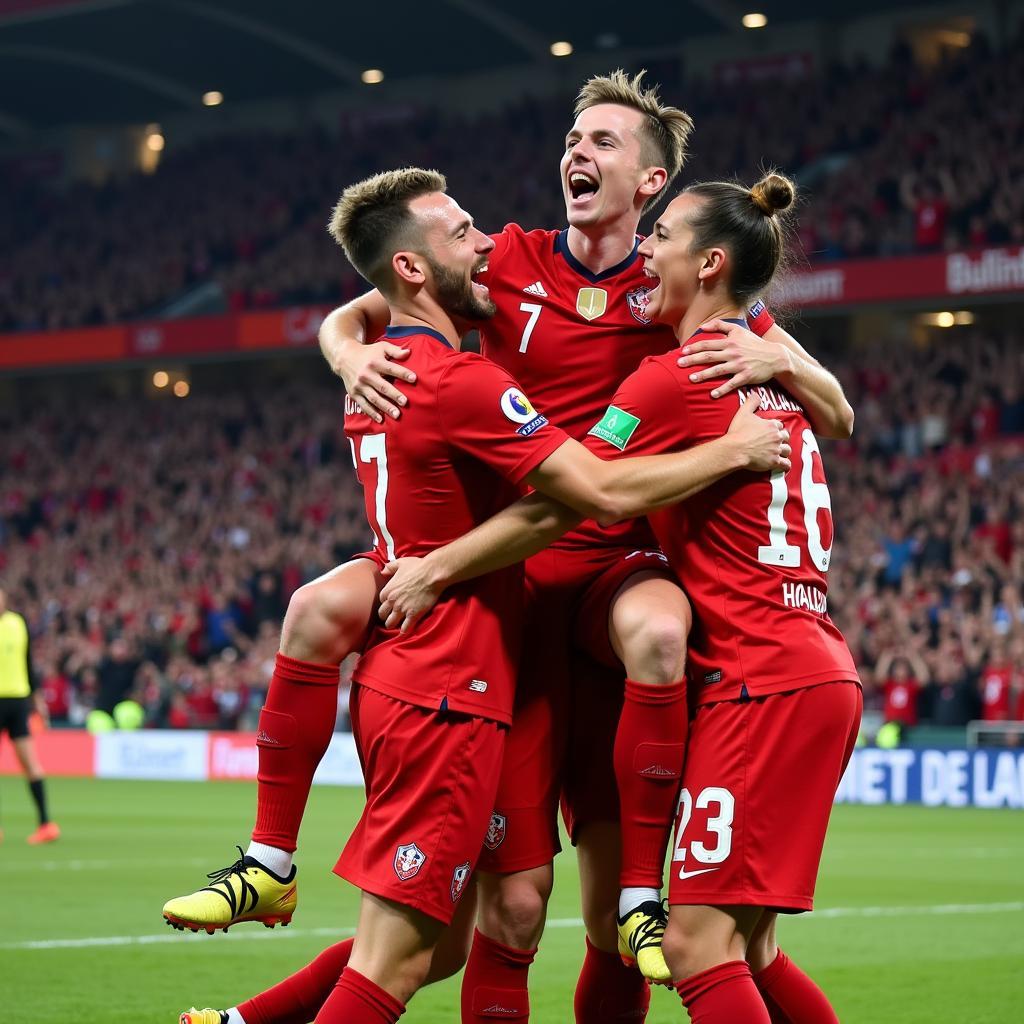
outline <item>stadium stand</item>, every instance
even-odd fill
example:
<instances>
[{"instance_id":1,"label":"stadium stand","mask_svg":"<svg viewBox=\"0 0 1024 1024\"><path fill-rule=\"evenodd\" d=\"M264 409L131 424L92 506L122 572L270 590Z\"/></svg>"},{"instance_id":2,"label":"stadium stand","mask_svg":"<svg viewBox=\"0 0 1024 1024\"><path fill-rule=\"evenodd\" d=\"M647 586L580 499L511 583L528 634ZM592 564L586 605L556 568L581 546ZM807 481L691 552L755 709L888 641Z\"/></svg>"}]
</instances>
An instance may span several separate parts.
<instances>
[{"instance_id":1,"label":"stadium stand","mask_svg":"<svg viewBox=\"0 0 1024 1024\"><path fill-rule=\"evenodd\" d=\"M166 303L199 284L214 280L230 310L345 299L362 287L323 231L327 210L345 184L381 166L406 163L445 168L454 192L483 226L497 228L510 219L529 227L561 222L563 208L552 186L554 151L566 126L566 103L556 100L523 99L496 113L470 117L411 107L394 124L374 127L359 117L343 121L335 134L224 136L169 153L156 173L98 187L81 183L61 195L19 179L0 182L0 244L10 256L0 274L0 331L50 329L98 324L157 314ZM674 98L681 95L696 119L695 150L686 174L693 178L731 176L752 179L764 164L776 164L810 186L800 223L801 246L811 261L890 255L1024 241L1024 118L1017 98L1024 87L1024 38L995 53L980 33L968 47L927 72L899 45L883 67L830 65L811 78L773 81L766 89L702 79L664 83Z\"/></svg>"}]
</instances>

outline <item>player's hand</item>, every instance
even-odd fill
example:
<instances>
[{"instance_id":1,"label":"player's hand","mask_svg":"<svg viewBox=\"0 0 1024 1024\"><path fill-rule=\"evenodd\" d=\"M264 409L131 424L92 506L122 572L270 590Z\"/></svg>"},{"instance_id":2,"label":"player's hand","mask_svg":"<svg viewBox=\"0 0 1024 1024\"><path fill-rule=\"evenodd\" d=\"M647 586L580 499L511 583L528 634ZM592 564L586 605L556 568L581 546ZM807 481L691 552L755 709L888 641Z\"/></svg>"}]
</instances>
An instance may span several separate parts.
<instances>
[{"instance_id":1,"label":"player's hand","mask_svg":"<svg viewBox=\"0 0 1024 1024\"><path fill-rule=\"evenodd\" d=\"M362 411L377 423L382 423L385 415L398 419L401 407L406 404L407 398L401 391L389 382L388 378L411 383L417 379L414 372L400 365L400 361L408 359L409 351L387 341L372 344L349 346L339 357L334 370L342 378L347 391Z\"/></svg>"},{"instance_id":2,"label":"player's hand","mask_svg":"<svg viewBox=\"0 0 1024 1024\"><path fill-rule=\"evenodd\" d=\"M733 418L726 436L733 440L745 457L748 469L757 472L788 471L791 467L790 435L780 420L764 418L757 415L761 401L759 395L751 395L741 406Z\"/></svg>"},{"instance_id":3,"label":"player's hand","mask_svg":"<svg viewBox=\"0 0 1024 1024\"><path fill-rule=\"evenodd\" d=\"M406 557L391 561L383 569L383 575L391 578L381 592L381 602L378 615L388 628L399 629L403 633L410 632L418 622L436 603L444 589L435 582L427 559L416 557Z\"/></svg>"},{"instance_id":4,"label":"player's hand","mask_svg":"<svg viewBox=\"0 0 1024 1024\"><path fill-rule=\"evenodd\" d=\"M711 398L720 398L741 387L763 383L791 369L791 353L785 346L766 341L738 324L716 318L701 326L702 331L724 334L724 338L697 341L682 347L682 354L677 363L681 367L703 366L707 368L690 373L690 380L695 383L727 376L731 379L716 386L711 392Z\"/></svg>"}]
</instances>

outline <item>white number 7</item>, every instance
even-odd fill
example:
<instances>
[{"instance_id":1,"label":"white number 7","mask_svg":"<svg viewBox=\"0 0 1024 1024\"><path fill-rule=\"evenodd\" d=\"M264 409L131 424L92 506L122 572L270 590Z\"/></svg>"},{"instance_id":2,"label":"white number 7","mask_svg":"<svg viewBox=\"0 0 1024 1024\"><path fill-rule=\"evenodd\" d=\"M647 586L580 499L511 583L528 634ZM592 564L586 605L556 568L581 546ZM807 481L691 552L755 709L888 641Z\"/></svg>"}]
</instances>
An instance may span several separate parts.
<instances>
[{"instance_id":1,"label":"white number 7","mask_svg":"<svg viewBox=\"0 0 1024 1024\"><path fill-rule=\"evenodd\" d=\"M520 311L529 313L529 318L524 328L519 349L519 353L526 353L530 339L543 308L541 305L532 303L523 302L520 306Z\"/></svg>"},{"instance_id":2,"label":"white number 7","mask_svg":"<svg viewBox=\"0 0 1024 1024\"><path fill-rule=\"evenodd\" d=\"M360 461L364 463L377 462L377 479L375 493L375 523L371 523L376 541L383 540L388 560L393 560L395 556L394 541L387 524L386 506L389 478L386 444L386 434L368 434L361 437L359 450Z\"/></svg>"}]
</instances>

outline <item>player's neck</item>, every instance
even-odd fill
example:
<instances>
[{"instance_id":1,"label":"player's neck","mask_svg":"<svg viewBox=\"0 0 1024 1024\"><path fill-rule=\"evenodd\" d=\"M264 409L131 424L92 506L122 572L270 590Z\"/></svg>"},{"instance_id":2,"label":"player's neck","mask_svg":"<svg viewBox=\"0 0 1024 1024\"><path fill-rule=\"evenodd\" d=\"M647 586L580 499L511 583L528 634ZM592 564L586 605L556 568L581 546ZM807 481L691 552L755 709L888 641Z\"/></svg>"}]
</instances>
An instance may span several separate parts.
<instances>
[{"instance_id":1,"label":"player's neck","mask_svg":"<svg viewBox=\"0 0 1024 1024\"><path fill-rule=\"evenodd\" d=\"M731 297L719 295L698 296L691 305L675 332L678 340L683 343L697 331L702 324L714 319L740 319L745 315L740 307Z\"/></svg>"},{"instance_id":2,"label":"player's neck","mask_svg":"<svg viewBox=\"0 0 1024 1024\"><path fill-rule=\"evenodd\" d=\"M412 306L392 309L390 325L397 327L410 327L427 328L442 334L448 343L458 352L461 347L462 333L447 314L436 307L428 310Z\"/></svg>"},{"instance_id":3,"label":"player's neck","mask_svg":"<svg viewBox=\"0 0 1024 1024\"><path fill-rule=\"evenodd\" d=\"M617 265L627 258L636 245L636 223L629 222L618 225L610 229L606 226L596 227L589 233L570 225L566 241L572 256L592 273L599 274Z\"/></svg>"}]
</instances>

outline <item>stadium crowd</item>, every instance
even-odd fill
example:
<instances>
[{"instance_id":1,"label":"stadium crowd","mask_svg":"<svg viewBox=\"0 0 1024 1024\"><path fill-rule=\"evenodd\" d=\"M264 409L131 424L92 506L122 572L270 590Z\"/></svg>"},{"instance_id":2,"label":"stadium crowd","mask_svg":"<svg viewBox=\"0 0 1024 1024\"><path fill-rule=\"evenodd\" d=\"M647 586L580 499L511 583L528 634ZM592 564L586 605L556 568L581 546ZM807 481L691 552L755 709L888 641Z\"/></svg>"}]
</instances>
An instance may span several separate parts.
<instances>
[{"instance_id":1,"label":"stadium crowd","mask_svg":"<svg viewBox=\"0 0 1024 1024\"><path fill-rule=\"evenodd\" d=\"M323 230L327 211L343 185L384 166L406 163L446 169L454 192L482 226L496 228L513 219L526 226L560 224L564 210L553 184L556 151L567 123L566 98L541 101L525 99L498 113L469 117L418 108L371 110L342 118L335 133L222 137L177 151L171 148L156 173L96 187L82 183L61 194L23 179L0 189L0 246L9 256L0 272L0 331L50 329L104 323L153 314L165 303L200 283L216 281L231 309L339 300L361 287ZM752 89L746 81L674 80L671 68L658 73L669 99L683 98L698 126L687 176L753 179L767 162L799 175L808 197L800 221L800 241L810 259L837 259L1024 241L1024 114L1017 99L1024 87L1024 39L995 55L981 36L936 69L916 67L907 48L896 48L883 67L831 65L806 78L780 79Z\"/></svg>"},{"instance_id":2,"label":"stadium crowd","mask_svg":"<svg viewBox=\"0 0 1024 1024\"><path fill-rule=\"evenodd\" d=\"M11 603L30 622L35 662L54 721L80 724L92 708L107 710L131 694L144 705L148 724L169 727L253 727L273 666L281 617L293 590L370 543L342 429L341 388L320 377L317 384L262 381L179 401L137 397L102 403L85 388L0 412L0 465L5 466L0 508L0 574ZM926 350L882 345L832 360L859 415L854 439L825 449L838 532L830 579L830 611L847 636L865 682L868 703L903 724L961 725L972 718L1024 718L1024 349L1018 336L997 337L960 327Z\"/></svg>"}]
</instances>

